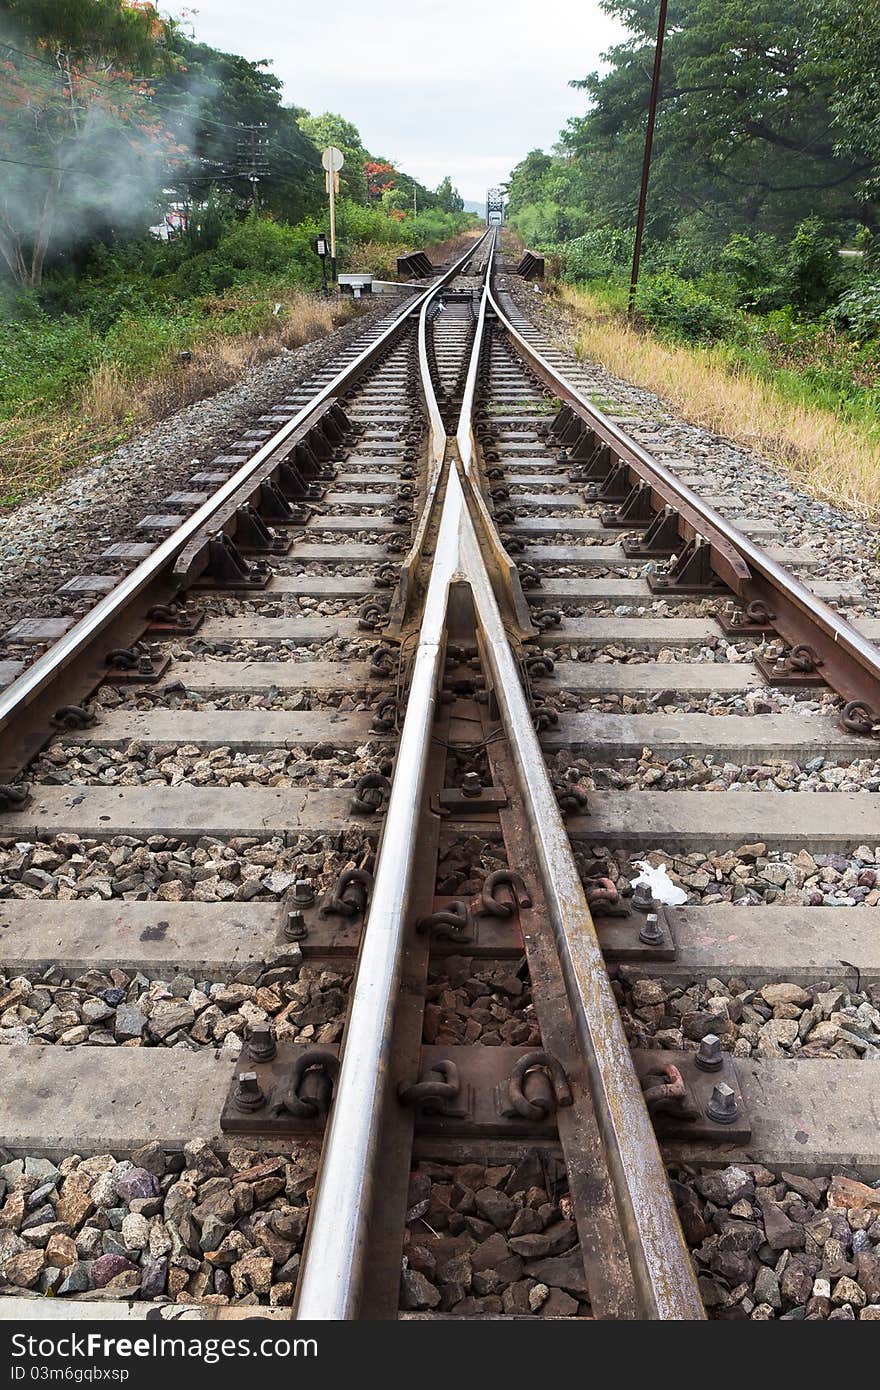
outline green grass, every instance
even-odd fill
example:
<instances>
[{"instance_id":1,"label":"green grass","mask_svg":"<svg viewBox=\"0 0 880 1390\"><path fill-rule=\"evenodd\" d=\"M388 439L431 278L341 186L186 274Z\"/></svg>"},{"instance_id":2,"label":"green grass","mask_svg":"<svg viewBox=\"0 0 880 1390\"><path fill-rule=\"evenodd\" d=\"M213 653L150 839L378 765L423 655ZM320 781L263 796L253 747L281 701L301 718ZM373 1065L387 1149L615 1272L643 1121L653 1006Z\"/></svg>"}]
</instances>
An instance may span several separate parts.
<instances>
[{"instance_id":1,"label":"green grass","mask_svg":"<svg viewBox=\"0 0 880 1390\"><path fill-rule=\"evenodd\" d=\"M730 332L709 338L716 356L733 374L748 373L773 388L774 392L790 404L830 411L861 430L871 439L880 439L880 345L876 341L860 344L825 320L798 320L790 310L778 310L762 315L728 309ZM628 288L625 278L615 275L583 285L610 313L619 316L626 312ZM644 278L637 303L640 321L666 341L688 344L696 341L690 333L677 329L668 319L659 323L650 310L650 299L645 293L651 277Z\"/></svg>"},{"instance_id":2,"label":"green grass","mask_svg":"<svg viewBox=\"0 0 880 1390\"><path fill-rule=\"evenodd\" d=\"M82 265L50 269L39 292L19 292L0 277L0 507L5 508L56 483L62 473L123 442L149 421L228 384L261 358L319 335L359 308L349 297L316 298L321 266L311 247L318 224L283 225L261 215L239 221L219 219L207 233L165 244L148 237L111 247L96 246ZM400 246L410 248L463 232L474 221L470 216L429 212L402 222L387 217L380 208L345 207L347 234L340 244L341 266L360 253L360 236L368 235L393 258Z\"/></svg>"}]
</instances>

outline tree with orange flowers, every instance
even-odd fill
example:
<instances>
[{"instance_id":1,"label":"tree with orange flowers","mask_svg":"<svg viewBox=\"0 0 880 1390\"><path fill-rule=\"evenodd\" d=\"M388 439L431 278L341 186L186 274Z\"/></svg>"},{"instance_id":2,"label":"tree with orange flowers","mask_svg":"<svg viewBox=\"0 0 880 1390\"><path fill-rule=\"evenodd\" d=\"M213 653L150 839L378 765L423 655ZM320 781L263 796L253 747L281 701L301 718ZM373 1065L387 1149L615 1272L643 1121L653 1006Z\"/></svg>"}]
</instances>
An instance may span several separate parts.
<instances>
[{"instance_id":1,"label":"tree with orange flowers","mask_svg":"<svg viewBox=\"0 0 880 1390\"><path fill-rule=\"evenodd\" d=\"M363 167L366 180L368 200L378 200L386 190L391 190L394 186L396 172L393 166L386 161L364 160Z\"/></svg>"},{"instance_id":2,"label":"tree with orange flowers","mask_svg":"<svg viewBox=\"0 0 880 1390\"><path fill-rule=\"evenodd\" d=\"M0 254L19 285L39 287L46 255L53 245L71 246L98 232L136 223L156 197L166 172L185 152L150 104L154 91L149 78L172 60L163 52L165 26L152 5L114 0L0 0L0 207Z\"/></svg>"}]
</instances>

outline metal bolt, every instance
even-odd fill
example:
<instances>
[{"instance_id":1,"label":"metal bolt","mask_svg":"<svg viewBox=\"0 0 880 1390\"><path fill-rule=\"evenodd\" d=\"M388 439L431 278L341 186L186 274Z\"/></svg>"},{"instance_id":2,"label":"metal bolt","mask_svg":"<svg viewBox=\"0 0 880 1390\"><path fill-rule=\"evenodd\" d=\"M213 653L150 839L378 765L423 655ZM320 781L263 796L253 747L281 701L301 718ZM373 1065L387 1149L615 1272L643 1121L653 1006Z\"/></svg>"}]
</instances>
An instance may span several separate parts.
<instances>
[{"instance_id":1,"label":"metal bolt","mask_svg":"<svg viewBox=\"0 0 880 1390\"><path fill-rule=\"evenodd\" d=\"M479 797L483 789L479 774L475 772L468 772L464 774L461 785L461 790L462 794L468 797Z\"/></svg>"},{"instance_id":2,"label":"metal bolt","mask_svg":"<svg viewBox=\"0 0 880 1390\"><path fill-rule=\"evenodd\" d=\"M664 935L657 913L649 913L639 933L639 938L644 944L655 945L662 943Z\"/></svg>"},{"instance_id":3,"label":"metal bolt","mask_svg":"<svg viewBox=\"0 0 880 1390\"><path fill-rule=\"evenodd\" d=\"M715 1084L710 1100L706 1108L708 1118L719 1124L732 1124L737 1118L739 1113L734 1090L729 1084L723 1082Z\"/></svg>"},{"instance_id":4,"label":"metal bolt","mask_svg":"<svg viewBox=\"0 0 880 1390\"><path fill-rule=\"evenodd\" d=\"M709 1033L704 1036L700 1043L699 1048L694 1060L699 1069L709 1072L720 1070L723 1065L723 1055L719 1036Z\"/></svg>"},{"instance_id":5,"label":"metal bolt","mask_svg":"<svg viewBox=\"0 0 880 1390\"><path fill-rule=\"evenodd\" d=\"M267 1022L258 1022L251 1025L248 1034L248 1050L251 1057L256 1061L269 1061L276 1055L276 1044L271 1025Z\"/></svg>"},{"instance_id":6,"label":"metal bolt","mask_svg":"<svg viewBox=\"0 0 880 1390\"><path fill-rule=\"evenodd\" d=\"M234 1094L234 1102L237 1108L248 1111L260 1108L265 1102L265 1096L257 1080L256 1072L240 1072L238 1079L238 1085Z\"/></svg>"},{"instance_id":7,"label":"metal bolt","mask_svg":"<svg viewBox=\"0 0 880 1390\"><path fill-rule=\"evenodd\" d=\"M284 927L284 936L289 941L299 941L307 938L308 932L303 913L299 911L290 911L287 916L287 920Z\"/></svg>"},{"instance_id":8,"label":"metal bolt","mask_svg":"<svg viewBox=\"0 0 880 1390\"><path fill-rule=\"evenodd\" d=\"M146 654L141 654L138 659L138 670L139 674L152 674L154 669L152 658Z\"/></svg>"},{"instance_id":9,"label":"metal bolt","mask_svg":"<svg viewBox=\"0 0 880 1390\"><path fill-rule=\"evenodd\" d=\"M307 879L304 879L295 881L294 894L294 899L298 905L308 906L314 903L315 899L315 892L311 881Z\"/></svg>"},{"instance_id":10,"label":"metal bolt","mask_svg":"<svg viewBox=\"0 0 880 1390\"><path fill-rule=\"evenodd\" d=\"M646 883L640 883L634 888L632 900L632 904L635 909L641 911L650 912L653 906L654 902L650 886Z\"/></svg>"}]
</instances>

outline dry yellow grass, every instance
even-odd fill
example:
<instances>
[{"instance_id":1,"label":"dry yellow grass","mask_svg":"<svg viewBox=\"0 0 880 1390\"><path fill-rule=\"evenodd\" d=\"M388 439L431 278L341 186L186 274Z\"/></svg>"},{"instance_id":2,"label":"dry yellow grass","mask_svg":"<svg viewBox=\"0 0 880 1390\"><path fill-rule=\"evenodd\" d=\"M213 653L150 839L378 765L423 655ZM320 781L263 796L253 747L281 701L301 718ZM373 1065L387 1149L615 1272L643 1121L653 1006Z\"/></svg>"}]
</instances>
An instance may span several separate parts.
<instances>
[{"instance_id":1,"label":"dry yellow grass","mask_svg":"<svg viewBox=\"0 0 880 1390\"><path fill-rule=\"evenodd\" d=\"M194 347L186 360L171 356L161 369L134 382L112 361L96 365L76 402L37 417L22 417L0 423L0 509L57 484L66 471L130 437L147 424L239 381L252 367L284 348L293 349L323 336L367 307L349 297L326 299L294 290L283 299L281 312L267 321L260 332L236 335L211 334Z\"/></svg>"},{"instance_id":2,"label":"dry yellow grass","mask_svg":"<svg viewBox=\"0 0 880 1390\"><path fill-rule=\"evenodd\" d=\"M202 339L185 359L170 358L160 370L134 383L111 361L96 365L82 393L81 406L84 416L97 426L108 426L128 420L146 421L160 418L192 402L215 393L241 379L253 367L283 348L294 349L325 335L362 308L350 298L327 299L294 291L281 304L281 310L256 333L231 335L215 332Z\"/></svg>"},{"instance_id":3,"label":"dry yellow grass","mask_svg":"<svg viewBox=\"0 0 880 1390\"><path fill-rule=\"evenodd\" d=\"M880 519L880 446L857 427L832 412L787 400L745 368L737 369L715 348L674 345L635 329L589 292L559 285L556 298L568 312L573 345L578 354L594 360L616 376L653 391L688 420L756 450L786 469L807 493L871 520Z\"/></svg>"}]
</instances>

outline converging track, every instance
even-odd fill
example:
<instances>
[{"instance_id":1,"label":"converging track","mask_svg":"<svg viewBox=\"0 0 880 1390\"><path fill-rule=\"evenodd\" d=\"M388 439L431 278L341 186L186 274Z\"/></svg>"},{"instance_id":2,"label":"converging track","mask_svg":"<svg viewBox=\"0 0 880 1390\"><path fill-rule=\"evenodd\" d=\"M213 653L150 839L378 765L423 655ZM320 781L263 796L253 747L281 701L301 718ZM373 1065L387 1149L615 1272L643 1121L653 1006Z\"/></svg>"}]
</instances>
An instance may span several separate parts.
<instances>
[{"instance_id":1,"label":"converging track","mask_svg":"<svg viewBox=\"0 0 880 1390\"><path fill-rule=\"evenodd\" d=\"M880 979L869 905L827 913L747 897L753 883L803 886L834 855L872 875L880 821L873 796L845 788L820 798L787 787L711 795L706 765L822 756L842 768L871 759L880 703L879 623L845 621L840 583L803 584L811 552L767 545L768 519L746 517L651 457L573 383L570 366L515 307L492 230L314 380L142 522L152 541L114 545L104 558L128 572L80 576L71 589L101 596L77 622L23 621L7 635L6 687L0 690L0 944L0 1132L12 1243L0 1256L6 1291L118 1297L190 1305L210 1317L252 1303L303 1319L418 1317L704 1318L704 1301L727 1316L828 1315L823 1301L863 1309L844 1282L877 1256L868 1235L823 1255L824 1206L874 1212L865 1182L879 1175L880 1085L861 1057L880 1054L880 1013L862 989ZM663 862L708 902L664 904ZM654 887L630 884L641 855L655 872ZM837 989L842 954L857 986ZM725 643L731 660L700 660Z\"/></svg>"}]
</instances>

